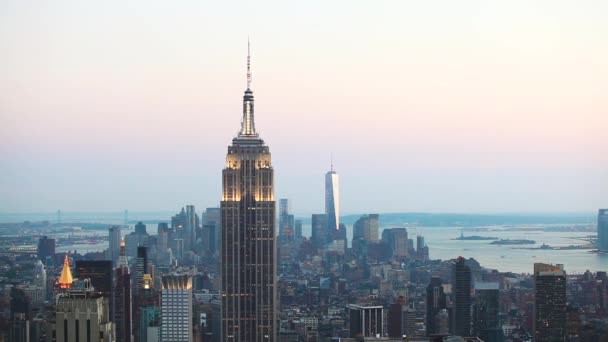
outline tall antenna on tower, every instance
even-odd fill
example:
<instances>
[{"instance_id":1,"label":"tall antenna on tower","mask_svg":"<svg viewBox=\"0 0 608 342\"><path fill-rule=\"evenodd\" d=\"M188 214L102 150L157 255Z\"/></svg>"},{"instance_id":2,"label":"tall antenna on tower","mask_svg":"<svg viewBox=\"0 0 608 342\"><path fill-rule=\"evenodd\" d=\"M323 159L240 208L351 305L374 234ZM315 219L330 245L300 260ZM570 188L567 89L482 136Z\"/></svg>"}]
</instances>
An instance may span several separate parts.
<instances>
[{"instance_id":1,"label":"tall antenna on tower","mask_svg":"<svg viewBox=\"0 0 608 342\"><path fill-rule=\"evenodd\" d=\"M250 41L248 36L248 47L247 66L247 89L250 89L250 86L252 78L250 67Z\"/></svg>"}]
</instances>

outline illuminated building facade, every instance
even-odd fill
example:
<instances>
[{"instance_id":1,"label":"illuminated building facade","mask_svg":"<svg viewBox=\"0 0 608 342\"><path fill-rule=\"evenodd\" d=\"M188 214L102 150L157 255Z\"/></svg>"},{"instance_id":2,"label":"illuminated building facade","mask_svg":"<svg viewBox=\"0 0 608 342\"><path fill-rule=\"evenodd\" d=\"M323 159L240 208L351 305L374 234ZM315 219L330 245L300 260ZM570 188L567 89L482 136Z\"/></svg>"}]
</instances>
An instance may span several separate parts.
<instances>
[{"instance_id":1,"label":"illuminated building facade","mask_svg":"<svg viewBox=\"0 0 608 342\"><path fill-rule=\"evenodd\" d=\"M243 100L243 114L240 132L228 148L225 167L222 174L223 188L221 207L222 244L221 248L222 304L222 342L238 341L276 341L277 328L276 321L276 275L275 206L271 155L268 147L256 132L254 124L254 99L250 84L249 59L248 57L248 81Z\"/></svg>"},{"instance_id":2,"label":"illuminated building facade","mask_svg":"<svg viewBox=\"0 0 608 342\"><path fill-rule=\"evenodd\" d=\"M325 212L327 215L327 227L329 235L332 236L334 231L338 230L340 226L339 219L339 177L337 173L333 170L333 164L331 170L326 173L325 178Z\"/></svg>"},{"instance_id":3,"label":"illuminated building facade","mask_svg":"<svg viewBox=\"0 0 608 342\"><path fill-rule=\"evenodd\" d=\"M161 306L161 341L182 342L193 342L192 325L193 320L192 289L192 278L187 275L170 275L162 277Z\"/></svg>"}]
</instances>

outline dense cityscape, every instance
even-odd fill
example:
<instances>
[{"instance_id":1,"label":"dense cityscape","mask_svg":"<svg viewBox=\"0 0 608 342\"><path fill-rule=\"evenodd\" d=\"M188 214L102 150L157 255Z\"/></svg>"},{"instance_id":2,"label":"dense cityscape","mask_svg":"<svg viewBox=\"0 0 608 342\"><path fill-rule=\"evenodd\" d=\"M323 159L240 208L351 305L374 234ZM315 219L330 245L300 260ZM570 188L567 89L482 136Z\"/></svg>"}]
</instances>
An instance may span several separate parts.
<instances>
[{"instance_id":1,"label":"dense cityscape","mask_svg":"<svg viewBox=\"0 0 608 342\"><path fill-rule=\"evenodd\" d=\"M123 225L61 223L61 211L55 221L32 221L2 224L0 260L0 341L25 342L155 341L176 342L262 341L307 342L344 341L601 341L608 340L608 277L605 269L569 274L567 264L531 262L527 273L503 272L485 267L476 260L455 255L449 260L437 260L422 234L412 234L411 227L381 227L382 215L371 213L360 216L350 227L341 222L339 175L332 164L325 175L325 212L306 218L295 218L288 199L275 200L273 167L269 148L255 131L254 104L249 57L241 129L228 148L222 179L221 205L200 211L191 204L155 226L139 222L132 227L126 218ZM567 247L586 249L589 254L608 252L608 209L600 209L597 218L597 238L591 236L585 245ZM533 245L533 240L499 239L490 235L464 235L464 230L456 240L490 240L497 245ZM59 242L65 247L90 243L104 245L103 251L83 253L73 250L57 252ZM303 225L310 223L310 237L303 234Z\"/></svg>"}]
</instances>

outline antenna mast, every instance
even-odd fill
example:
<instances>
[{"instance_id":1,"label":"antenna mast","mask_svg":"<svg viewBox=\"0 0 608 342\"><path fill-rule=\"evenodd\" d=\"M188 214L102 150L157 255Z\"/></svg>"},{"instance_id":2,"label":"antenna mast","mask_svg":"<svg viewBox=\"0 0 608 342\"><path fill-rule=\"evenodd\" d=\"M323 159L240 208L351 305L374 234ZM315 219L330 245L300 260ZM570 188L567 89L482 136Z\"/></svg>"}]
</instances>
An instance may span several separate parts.
<instances>
[{"instance_id":1,"label":"antenna mast","mask_svg":"<svg viewBox=\"0 0 608 342\"><path fill-rule=\"evenodd\" d=\"M250 89L250 86L252 77L250 67L250 42L248 37L248 47L247 66L247 89Z\"/></svg>"}]
</instances>

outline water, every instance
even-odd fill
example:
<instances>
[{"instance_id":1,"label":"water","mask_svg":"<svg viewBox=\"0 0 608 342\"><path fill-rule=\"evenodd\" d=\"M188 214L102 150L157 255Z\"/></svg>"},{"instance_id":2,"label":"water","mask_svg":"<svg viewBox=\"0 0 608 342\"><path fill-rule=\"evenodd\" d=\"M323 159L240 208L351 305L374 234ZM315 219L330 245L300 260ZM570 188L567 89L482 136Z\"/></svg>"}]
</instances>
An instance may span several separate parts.
<instances>
[{"instance_id":1,"label":"water","mask_svg":"<svg viewBox=\"0 0 608 342\"><path fill-rule=\"evenodd\" d=\"M533 245L493 245L491 240L451 240L460 236L462 228L456 227L417 227L408 229L409 238L415 240L417 235L424 236L426 244L429 248L430 258L446 260L456 258L460 256L477 260L483 267L503 272L532 273L534 263L564 264L566 271L571 274L589 271L608 271L608 254L601 254L593 253L589 250L531 250L526 248L540 247L543 243L552 246L583 245L587 242L579 240L595 234L591 232L547 232L531 229L524 231L511 231L500 229L489 231L483 231L465 230L465 236L474 235L496 237L500 239L520 239L533 240L537 243ZM304 236L310 236L310 225L303 224L303 232ZM352 226L348 226L348 239L352 242Z\"/></svg>"},{"instance_id":2,"label":"water","mask_svg":"<svg viewBox=\"0 0 608 342\"><path fill-rule=\"evenodd\" d=\"M497 237L503 239L524 239L537 241L535 245L491 245L492 241L450 240L460 236L460 228L432 227L422 227L424 228L408 229L409 236L423 235L430 251L430 258L435 259L451 259L461 256L476 259L483 267L505 271L520 273L533 273L533 263L540 262L558 264L563 264L568 273L581 273L587 270L596 271L608 271L608 254L599 254L593 253L588 250L531 250L522 248L539 247L544 243L551 246L564 246L585 244L585 242L574 238L584 238L593 233L587 232L555 232L525 231L506 231L500 230L484 232L474 231L465 231L465 235L476 235Z\"/></svg>"},{"instance_id":3,"label":"water","mask_svg":"<svg viewBox=\"0 0 608 342\"><path fill-rule=\"evenodd\" d=\"M483 267L505 271L520 273L531 273L535 262L564 264L567 273L582 273L588 269L592 271L608 271L608 254L600 254L592 253L588 250L531 250L522 248L538 247L544 243L551 246L563 246L584 244L584 241L578 240L594 234L593 232L543 232L531 229L527 231L511 231L500 229L489 231L479 231L465 230L465 235L474 235L489 236L505 239L521 239L536 240L536 245L491 245L490 241L452 240L460 235L460 228L454 227L417 227L408 229L409 237L415 239L415 235L424 235L426 243L429 247L431 258L447 260L462 256L466 258L473 258L480 262ZM124 223L124 212L114 212L112 213L62 213L62 222L100 223L109 225ZM148 233L155 234L158 222L168 222L175 213L169 212L129 212L129 225L139 221L146 221ZM0 212L0 222L22 222L26 220L35 221L48 220L56 223L56 213L7 214ZM62 252L77 250L79 253L96 252L102 251L108 247L108 241L100 241L95 244L59 245L56 250ZM107 229L82 232L88 234L102 236L107 236ZM310 236L310 224L303 223L303 232L304 236ZM352 225L348 225L348 237L352 240ZM132 231L123 229L123 235Z\"/></svg>"}]
</instances>

